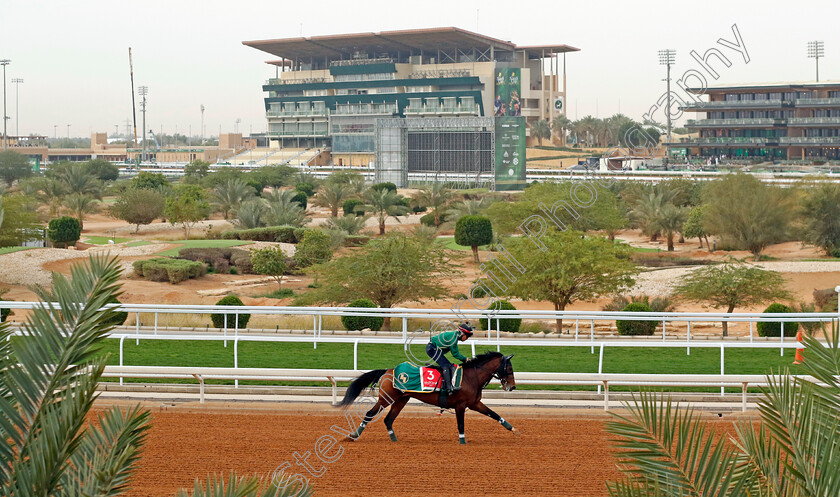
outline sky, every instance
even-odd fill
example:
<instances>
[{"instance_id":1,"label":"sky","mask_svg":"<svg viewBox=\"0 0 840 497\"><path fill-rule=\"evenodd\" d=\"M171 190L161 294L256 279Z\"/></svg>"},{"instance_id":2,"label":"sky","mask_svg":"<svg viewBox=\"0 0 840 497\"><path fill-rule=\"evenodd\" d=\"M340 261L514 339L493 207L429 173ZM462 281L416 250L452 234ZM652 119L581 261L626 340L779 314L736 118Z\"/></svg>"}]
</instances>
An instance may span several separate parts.
<instances>
[{"instance_id":1,"label":"sky","mask_svg":"<svg viewBox=\"0 0 840 497\"><path fill-rule=\"evenodd\" d=\"M274 67L263 63L275 57L240 43L248 40L453 26L524 45L567 43L582 50L567 55L567 115L571 120L589 115L603 118L619 112L639 120L665 91L665 68L658 64L657 50L671 48L678 51L672 73L674 80L699 65L688 54L716 47L729 56L732 66L719 69L719 78L709 85L777 81L814 81L814 60L806 57L807 41L824 40L826 57L820 60L820 81L840 80L840 30L836 29L838 2L817 0L801 4L769 0L681 2L677 1L473 1L365 1L147 0L143 2L84 0L0 0L0 59L12 60L6 69L6 99L9 134L35 134L82 137L94 132L123 133L132 111L128 48L132 48L135 86L148 85L147 126L158 132L200 135L201 105L205 106L205 128L208 135L235 131L237 118L240 133L263 132L266 128L261 84L274 74ZM735 41L731 25L736 24L751 61L717 43L720 38ZM15 86L10 79L21 78L24 82Z\"/></svg>"}]
</instances>

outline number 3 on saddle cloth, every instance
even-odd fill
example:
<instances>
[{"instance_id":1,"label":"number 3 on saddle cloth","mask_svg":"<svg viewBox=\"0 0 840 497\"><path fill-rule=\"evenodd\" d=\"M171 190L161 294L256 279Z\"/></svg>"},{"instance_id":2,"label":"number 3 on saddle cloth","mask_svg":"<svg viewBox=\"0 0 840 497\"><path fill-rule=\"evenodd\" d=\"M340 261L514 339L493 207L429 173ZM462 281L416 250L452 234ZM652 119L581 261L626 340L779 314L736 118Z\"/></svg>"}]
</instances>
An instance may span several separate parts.
<instances>
[{"instance_id":1,"label":"number 3 on saddle cloth","mask_svg":"<svg viewBox=\"0 0 840 497\"><path fill-rule=\"evenodd\" d=\"M394 387L403 392L422 393L436 392L440 390L441 378L441 372L439 367L422 366L418 366L408 362L404 362L394 369ZM454 376L456 388L460 387L462 376L462 367L456 364Z\"/></svg>"}]
</instances>

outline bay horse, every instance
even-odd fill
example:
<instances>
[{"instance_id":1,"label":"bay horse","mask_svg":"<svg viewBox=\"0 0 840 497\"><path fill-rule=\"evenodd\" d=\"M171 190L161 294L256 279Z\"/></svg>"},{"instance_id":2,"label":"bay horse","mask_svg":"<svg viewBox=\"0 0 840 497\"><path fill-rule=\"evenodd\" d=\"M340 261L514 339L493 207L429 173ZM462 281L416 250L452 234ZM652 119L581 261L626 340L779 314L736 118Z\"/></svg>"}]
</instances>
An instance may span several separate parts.
<instances>
[{"instance_id":1,"label":"bay horse","mask_svg":"<svg viewBox=\"0 0 840 497\"><path fill-rule=\"evenodd\" d=\"M444 408L455 408L460 444L466 444L464 429L464 416L467 408L485 415L498 422L509 431L518 434L515 428L503 418L481 402L482 391L494 377L499 379L505 391L513 391L516 387L511 359L513 355L505 356L498 352L491 351L477 356L463 363L461 389L445 398L442 404L439 392L417 393L403 392L394 386L394 369L382 369L366 372L354 380L348 388L343 399L335 407L346 407L354 402L364 389L379 382L379 395L377 403L366 413L360 425L349 436L350 441L358 439L367 424L373 420L390 405L390 410L384 420L391 441L396 442L397 438L393 430L393 422L410 398L415 398L425 403Z\"/></svg>"}]
</instances>

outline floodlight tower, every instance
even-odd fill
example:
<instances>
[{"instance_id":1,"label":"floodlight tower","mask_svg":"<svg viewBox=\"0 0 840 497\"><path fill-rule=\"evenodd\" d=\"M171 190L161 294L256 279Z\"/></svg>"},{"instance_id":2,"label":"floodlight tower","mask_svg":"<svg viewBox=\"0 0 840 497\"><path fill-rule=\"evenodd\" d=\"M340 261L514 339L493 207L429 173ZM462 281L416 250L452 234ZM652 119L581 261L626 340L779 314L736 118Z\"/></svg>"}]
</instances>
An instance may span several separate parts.
<instances>
[{"instance_id":1,"label":"floodlight tower","mask_svg":"<svg viewBox=\"0 0 840 497\"><path fill-rule=\"evenodd\" d=\"M205 107L202 103L200 106L201 116L201 127L200 131L201 139L201 143L203 146L204 140L204 117Z\"/></svg>"},{"instance_id":2,"label":"floodlight tower","mask_svg":"<svg viewBox=\"0 0 840 497\"><path fill-rule=\"evenodd\" d=\"M142 128L143 132L142 137L142 141L141 162L145 162L146 158L146 96L148 93L148 87L144 85L138 87L138 94L142 97L141 104L141 111L143 115L142 122Z\"/></svg>"},{"instance_id":3,"label":"floodlight tower","mask_svg":"<svg viewBox=\"0 0 840 497\"><path fill-rule=\"evenodd\" d=\"M809 41L808 44L808 58L814 58L816 65L816 82L819 82L819 59L824 56L824 45L823 41Z\"/></svg>"},{"instance_id":4,"label":"floodlight tower","mask_svg":"<svg viewBox=\"0 0 840 497\"><path fill-rule=\"evenodd\" d=\"M667 97L666 119L667 125L666 161L666 164L669 158L670 152L668 144L671 142L671 110L670 69L671 65L675 63L675 57L676 51L672 49L665 49L658 52L660 65L666 65L666 71Z\"/></svg>"},{"instance_id":5,"label":"floodlight tower","mask_svg":"<svg viewBox=\"0 0 840 497\"><path fill-rule=\"evenodd\" d=\"M8 144L7 135L7 120L10 118L7 116L6 105L6 67L10 62L9 58L0 60L0 64L3 68L3 146L4 150L7 149Z\"/></svg>"},{"instance_id":6,"label":"floodlight tower","mask_svg":"<svg viewBox=\"0 0 840 497\"><path fill-rule=\"evenodd\" d=\"M16 87L16 136L20 137L19 128L19 84L24 82L23 78L12 78L11 81Z\"/></svg>"}]
</instances>

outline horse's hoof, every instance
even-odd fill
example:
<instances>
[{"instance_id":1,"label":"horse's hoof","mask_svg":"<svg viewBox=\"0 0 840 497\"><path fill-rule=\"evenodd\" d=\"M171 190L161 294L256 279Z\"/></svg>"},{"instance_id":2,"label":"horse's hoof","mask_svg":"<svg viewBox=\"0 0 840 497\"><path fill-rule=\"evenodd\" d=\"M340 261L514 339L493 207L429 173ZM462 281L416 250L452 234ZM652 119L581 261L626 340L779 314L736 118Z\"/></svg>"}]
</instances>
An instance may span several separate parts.
<instances>
[{"instance_id":1,"label":"horse's hoof","mask_svg":"<svg viewBox=\"0 0 840 497\"><path fill-rule=\"evenodd\" d=\"M521 432L515 428L512 428L511 432L517 436L521 436Z\"/></svg>"},{"instance_id":2,"label":"horse's hoof","mask_svg":"<svg viewBox=\"0 0 840 497\"><path fill-rule=\"evenodd\" d=\"M345 437L344 440L346 442L355 442L356 440L357 439L347 436L349 437Z\"/></svg>"}]
</instances>

